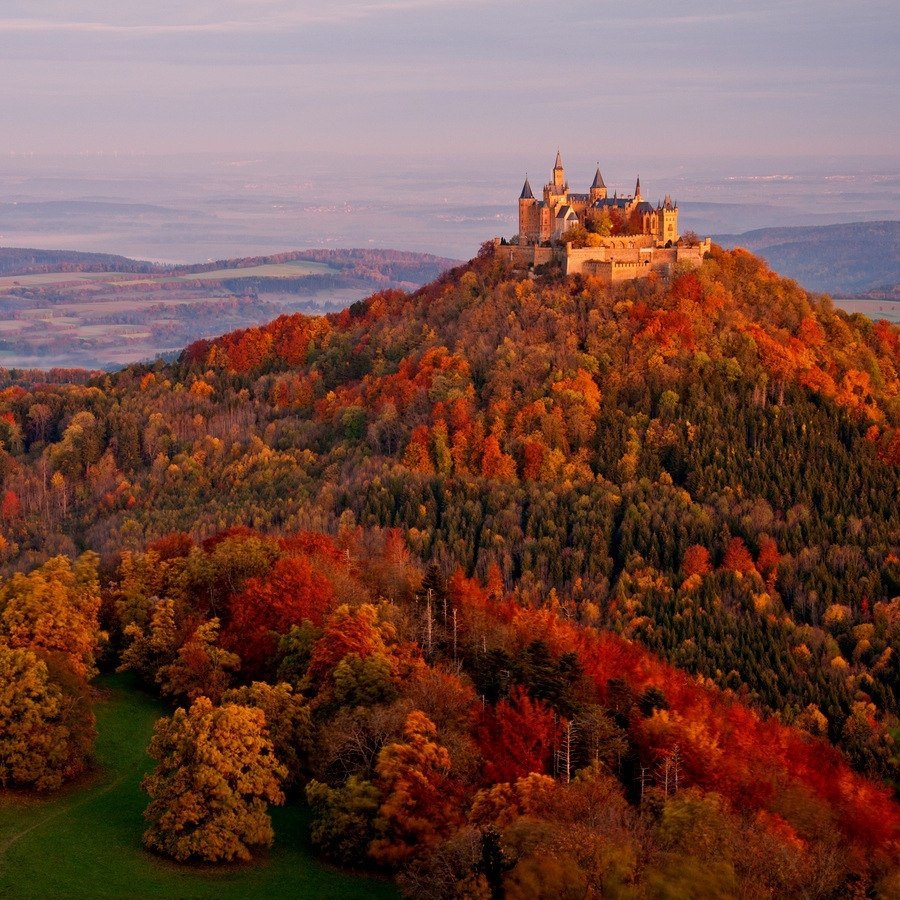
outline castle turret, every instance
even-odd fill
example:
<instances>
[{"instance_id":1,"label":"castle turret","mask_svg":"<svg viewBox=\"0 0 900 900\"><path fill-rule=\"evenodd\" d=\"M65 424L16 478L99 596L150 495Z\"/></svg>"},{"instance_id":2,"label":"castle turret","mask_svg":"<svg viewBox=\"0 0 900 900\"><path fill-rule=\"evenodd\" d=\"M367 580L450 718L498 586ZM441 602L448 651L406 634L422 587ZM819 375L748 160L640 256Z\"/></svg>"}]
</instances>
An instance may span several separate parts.
<instances>
[{"instance_id":1,"label":"castle turret","mask_svg":"<svg viewBox=\"0 0 900 900\"><path fill-rule=\"evenodd\" d=\"M561 160L561 155L559 150L558 150L555 163L553 170L553 178L552 183L557 193L563 193L566 187L565 176L563 166Z\"/></svg>"},{"instance_id":2,"label":"castle turret","mask_svg":"<svg viewBox=\"0 0 900 900\"><path fill-rule=\"evenodd\" d=\"M550 212L552 220L560 208L568 203L568 187L561 159L561 153L557 151L556 159L551 179L543 188L543 202ZM549 220L542 224L542 240L549 239L552 229Z\"/></svg>"},{"instance_id":3,"label":"castle turret","mask_svg":"<svg viewBox=\"0 0 900 900\"><path fill-rule=\"evenodd\" d=\"M594 179L590 187L589 196L591 204L595 203L596 201L606 199L607 195L607 189L603 180L598 163Z\"/></svg>"}]
</instances>

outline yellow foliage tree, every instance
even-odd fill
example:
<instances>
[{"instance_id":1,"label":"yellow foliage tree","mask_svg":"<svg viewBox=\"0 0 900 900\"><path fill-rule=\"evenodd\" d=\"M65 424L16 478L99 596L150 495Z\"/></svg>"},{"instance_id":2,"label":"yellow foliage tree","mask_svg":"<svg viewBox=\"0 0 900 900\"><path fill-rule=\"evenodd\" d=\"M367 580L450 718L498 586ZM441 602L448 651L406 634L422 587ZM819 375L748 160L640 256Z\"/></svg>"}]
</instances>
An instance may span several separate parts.
<instances>
[{"instance_id":1,"label":"yellow foliage tree","mask_svg":"<svg viewBox=\"0 0 900 900\"><path fill-rule=\"evenodd\" d=\"M133 622L127 625L124 630L125 648L122 653L119 671L135 671L146 681L152 683L160 670L174 661L178 652L181 639L181 631L176 621L176 604L174 600L166 598L158 601L152 606L149 623L145 627Z\"/></svg>"},{"instance_id":2,"label":"yellow foliage tree","mask_svg":"<svg viewBox=\"0 0 900 900\"><path fill-rule=\"evenodd\" d=\"M81 770L94 735L94 717L83 695L79 696L77 691L67 691L52 679L47 663L30 650L6 647L0 643L0 786L34 787L39 790L53 790Z\"/></svg>"},{"instance_id":3,"label":"yellow foliage tree","mask_svg":"<svg viewBox=\"0 0 900 900\"><path fill-rule=\"evenodd\" d=\"M144 834L145 846L179 861L198 859L212 862L250 859L252 848L272 845L274 835L266 803L281 804L285 798L279 786L287 771L278 763L265 727L263 710L230 703L215 708L207 697L199 697L187 711L181 707L169 718L159 719L147 753L159 763L153 773L143 780L142 787L152 800L144 814L150 825Z\"/></svg>"},{"instance_id":4,"label":"yellow foliage tree","mask_svg":"<svg viewBox=\"0 0 900 900\"><path fill-rule=\"evenodd\" d=\"M87 680L96 674L95 659L102 636L98 619L101 601L97 569L98 557L94 552L82 554L74 563L65 556L54 557L28 574L16 573L0 590L0 637L5 637L11 647L34 649L64 655L73 672Z\"/></svg>"},{"instance_id":5,"label":"yellow foliage tree","mask_svg":"<svg viewBox=\"0 0 900 900\"><path fill-rule=\"evenodd\" d=\"M309 706L301 693L295 693L291 685L283 682L275 685L254 681L251 685L229 690L222 701L260 709L264 714L269 735L277 758L287 771L285 786L294 786L300 783L304 768L313 747L313 724Z\"/></svg>"}]
</instances>

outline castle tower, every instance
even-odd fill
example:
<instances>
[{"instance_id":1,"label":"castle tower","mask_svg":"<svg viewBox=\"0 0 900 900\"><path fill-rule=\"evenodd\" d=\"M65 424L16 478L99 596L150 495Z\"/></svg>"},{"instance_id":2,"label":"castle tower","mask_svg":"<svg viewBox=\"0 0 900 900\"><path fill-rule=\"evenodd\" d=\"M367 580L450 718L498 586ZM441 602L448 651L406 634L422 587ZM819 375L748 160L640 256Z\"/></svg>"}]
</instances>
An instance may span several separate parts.
<instances>
[{"instance_id":1,"label":"castle tower","mask_svg":"<svg viewBox=\"0 0 900 900\"><path fill-rule=\"evenodd\" d=\"M591 204L595 203L596 201L606 199L607 195L607 189L603 180L598 163L595 175L589 191L589 199Z\"/></svg>"},{"instance_id":2,"label":"castle tower","mask_svg":"<svg viewBox=\"0 0 900 900\"><path fill-rule=\"evenodd\" d=\"M673 202L670 196L667 194L661 206L658 210L658 240L663 244L676 244L680 236L678 230L678 214L677 203Z\"/></svg>"},{"instance_id":3,"label":"castle tower","mask_svg":"<svg viewBox=\"0 0 900 900\"><path fill-rule=\"evenodd\" d=\"M534 232L539 225L535 217L537 202L533 194L527 175L519 199L519 243L523 244L534 240Z\"/></svg>"},{"instance_id":4,"label":"castle tower","mask_svg":"<svg viewBox=\"0 0 900 900\"><path fill-rule=\"evenodd\" d=\"M634 198L635 202L639 202L642 200L641 193L640 179L638 175L634 194Z\"/></svg>"},{"instance_id":5,"label":"castle tower","mask_svg":"<svg viewBox=\"0 0 900 900\"><path fill-rule=\"evenodd\" d=\"M547 240L551 237L556 214L560 209L568 203L569 187L566 180L560 153L558 150L551 179L543 188L543 205L541 209L547 212L549 218L541 223L541 240Z\"/></svg>"}]
</instances>

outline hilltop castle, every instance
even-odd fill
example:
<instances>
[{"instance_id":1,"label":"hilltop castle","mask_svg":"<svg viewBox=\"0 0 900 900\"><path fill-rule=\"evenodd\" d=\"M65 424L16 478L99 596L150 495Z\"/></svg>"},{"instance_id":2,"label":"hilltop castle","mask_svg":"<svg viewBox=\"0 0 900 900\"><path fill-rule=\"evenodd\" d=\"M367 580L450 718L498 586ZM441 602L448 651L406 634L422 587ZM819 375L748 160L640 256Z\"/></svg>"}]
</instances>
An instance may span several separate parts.
<instances>
[{"instance_id":1,"label":"hilltop castle","mask_svg":"<svg viewBox=\"0 0 900 900\"><path fill-rule=\"evenodd\" d=\"M527 267L558 260L567 274L580 272L599 276L611 282L644 276L651 271L669 272L678 261L698 266L710 248L710 241L683 241L678 231L678 206L668 195L655 206L643 198L638 176L633 195L610 197L598 166L588 193L570 192L559 152L549 182L543 187L543 200L536 199L527 176L518 201L518 234L511 244L498 245L499 250L516 266Z\"/></svg>"}]
</instances>

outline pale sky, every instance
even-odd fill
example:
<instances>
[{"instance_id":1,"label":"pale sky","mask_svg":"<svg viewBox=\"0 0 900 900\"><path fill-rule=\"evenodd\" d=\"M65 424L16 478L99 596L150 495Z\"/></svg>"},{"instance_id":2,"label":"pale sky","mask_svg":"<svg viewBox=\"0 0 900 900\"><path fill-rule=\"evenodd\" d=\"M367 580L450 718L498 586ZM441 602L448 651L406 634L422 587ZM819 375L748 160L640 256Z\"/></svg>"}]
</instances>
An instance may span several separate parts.
<instances>
[{"instance_id":1,"label":"pale sky","mask_svg":"<svg viewBox=\"0 0 900 900\"><path fill-rule=\"evenodd\" d=\"M4 123L0 153L175 152L363 151L429 157L485 153L543 160L560 145L571 155L587 156L607 145L639 147L643 155L808 158L832 155L900 157L900 20L896 0L680 0L673 2L590 0L294 0L1 0L0 5L0 114Z\"/></svg>"}]
</instances>

